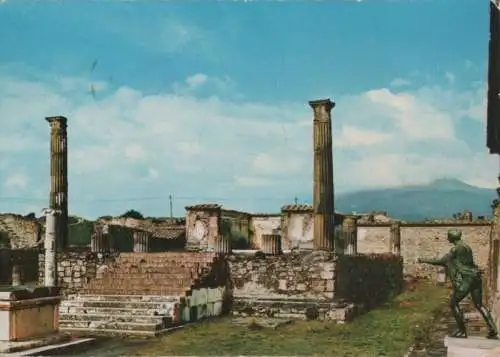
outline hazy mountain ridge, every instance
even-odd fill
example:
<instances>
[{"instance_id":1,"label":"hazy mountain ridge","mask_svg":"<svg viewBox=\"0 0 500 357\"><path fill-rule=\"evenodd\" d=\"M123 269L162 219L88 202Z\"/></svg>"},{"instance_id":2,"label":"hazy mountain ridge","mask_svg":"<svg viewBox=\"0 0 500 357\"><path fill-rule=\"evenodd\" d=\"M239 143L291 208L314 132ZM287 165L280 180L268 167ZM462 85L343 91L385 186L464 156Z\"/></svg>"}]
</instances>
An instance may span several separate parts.
<instances>
[{"instance_id":1,"label":"hazy mountain ridge","mask_svg":"<svg viewBox=\"0 0 500 357\"><path fill-rule=\"evenodd\" d=\"M358 212L387 211L389 216L410 221L419 221L428 218L443 218L450 217L455 213L460 212L466 209L472 212L474 216L491 216L491 203L496 197L495 189L491 189L475 187L455 179L439 179L427 185L417 185L392 188L361 191L336 195L336 210L347 213L354 211Z\"/></svg>"}]
</instances>

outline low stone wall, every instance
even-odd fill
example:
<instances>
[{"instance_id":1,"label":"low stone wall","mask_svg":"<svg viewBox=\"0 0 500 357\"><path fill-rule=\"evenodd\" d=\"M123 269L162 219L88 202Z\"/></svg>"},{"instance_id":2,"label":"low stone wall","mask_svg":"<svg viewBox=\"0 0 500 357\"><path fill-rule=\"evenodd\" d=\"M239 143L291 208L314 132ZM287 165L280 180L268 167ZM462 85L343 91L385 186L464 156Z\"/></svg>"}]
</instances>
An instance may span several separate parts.
<instances>
[{"instance_id":1,"label":"low stone wall","mask_svg":"<svg viewBox=\"0 0 500 357\"><path fill-rule=\"evenodd\" d=\"M71 250L57 252L57 263L58 261L57 271L58 285L64 295L73 294L79 292L84 287L87 282L96 277L97 273L102 267L110 265L114 262L116 255L111 253L107 254L89 252L91 251L87 248L75 248ZM45 254L41 252L38 257L38 281L40 285L44 285L44 274Z\"/></svg>"},{"instance_id":2,"label":"low stone wall","mask_svg":"<svg viewBox=\"0 0 500 357\"><path fill-rule=\"evenodd\" d=\"M403 258L389 253L387 254L376 254L349 256L339 256L336 263L335 290L336 296L361 305L369 309L381 304L402 291L404 282L403 271Z\"/></svg>"},{"instance_id":3,"label":"low stone wall","mask_svg":"<svg viewBox=\"0 0 500 357\"><path fill-rule=\"evenodd\" d=\"M344 322L349 320L360 311L358 307L371 308L400 292L403 285L403 260L393 254L381 255L336 256L332 253L313 251L270 256L242 254L235 254L228 257L230 267L233 305L232 310L234 315L245 316L251 315L264 316L329 319Z\"/></svg>"}]
</instances>

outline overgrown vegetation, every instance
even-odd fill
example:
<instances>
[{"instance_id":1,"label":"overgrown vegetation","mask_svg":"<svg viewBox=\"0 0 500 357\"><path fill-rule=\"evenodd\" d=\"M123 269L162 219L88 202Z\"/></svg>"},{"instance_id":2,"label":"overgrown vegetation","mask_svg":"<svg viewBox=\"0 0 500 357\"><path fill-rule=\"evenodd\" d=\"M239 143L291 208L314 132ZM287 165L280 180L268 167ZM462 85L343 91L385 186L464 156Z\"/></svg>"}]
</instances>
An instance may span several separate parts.
<instances>
[{"instance_id":1,"label":"overgrown vegetation","mask_svg":"<svg viewBox=\"0 0 500 357\"><path fill-rule=\"evenodd\" d=\"M214 321L197 324L153 341L146 347L139 348L134 354L145 355L196 355L200 356L243 355L282 355L335 356L367 357L372 356L401 357L415 341L423 343L429 338L429 333L432 322L445 308L448 292L446 288L423 282L419 282L409 290L403 293L381 308L369 312L357 318L353 322L343 325L317 321L297 321L292 324L273 329L253 329L232 324L229 317Z\"/></svg>"}]
</instances>

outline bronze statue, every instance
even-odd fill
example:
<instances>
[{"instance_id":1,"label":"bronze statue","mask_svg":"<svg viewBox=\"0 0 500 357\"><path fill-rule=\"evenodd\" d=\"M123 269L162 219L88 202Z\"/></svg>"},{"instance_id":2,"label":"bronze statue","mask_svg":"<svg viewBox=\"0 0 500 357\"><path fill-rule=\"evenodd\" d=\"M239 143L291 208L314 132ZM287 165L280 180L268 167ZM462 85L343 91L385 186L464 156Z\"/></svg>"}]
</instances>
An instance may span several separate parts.
<instances>
[{"instance_id":1,"label":"bronze statue","mask_svg":"<svg viewBox=\"0 0 500 357\"><path fill-rule=\"evenodd\" d=\"M490 312L482 303L482 282L481 271L474 261L472 251L469 245L462 241L462 233L460 230L452 229L447 232L448 240L453 246L448 253L439 259L423 259L419 258L416 262L435 265L445 267L447 275L451 281L453 292L450 302L450 306L457 324L458 329L452 334L452 337L467 338L467 332L463 314L458 304L469 294L470 294L475 307L478 310L488 326L489 332L486 338L493 339L498 339L498 332Z\"/></svg>"}]
</instances>

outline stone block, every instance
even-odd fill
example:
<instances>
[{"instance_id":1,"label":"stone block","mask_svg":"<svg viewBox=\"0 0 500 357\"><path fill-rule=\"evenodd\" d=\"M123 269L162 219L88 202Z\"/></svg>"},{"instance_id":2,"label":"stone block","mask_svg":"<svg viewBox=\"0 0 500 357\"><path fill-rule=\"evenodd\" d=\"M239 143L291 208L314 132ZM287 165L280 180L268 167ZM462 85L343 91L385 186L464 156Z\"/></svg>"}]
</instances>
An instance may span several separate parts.
<instances>
[{"instance_id":1,"label":"stone block","mask_svg":"<svg viewBox=\"0 0 500 357\"><path fill-rule=\"evenodd\" d=\"M447 357L485 357L500 356L500 340L491 340L479 337L470 337L466 339L456 338L452 338L447 336L444 341L447 348Z\"/></svg>"}]
</instances>

